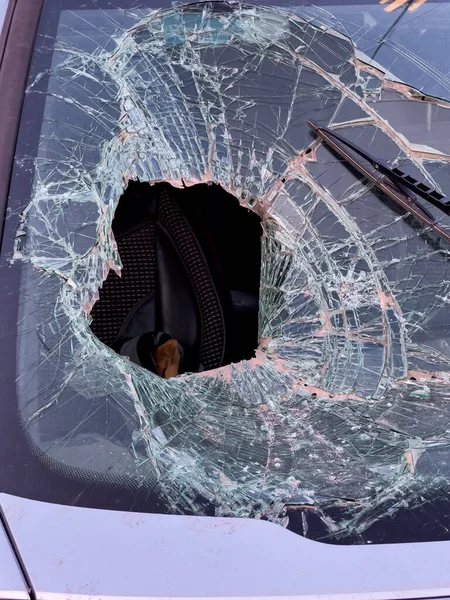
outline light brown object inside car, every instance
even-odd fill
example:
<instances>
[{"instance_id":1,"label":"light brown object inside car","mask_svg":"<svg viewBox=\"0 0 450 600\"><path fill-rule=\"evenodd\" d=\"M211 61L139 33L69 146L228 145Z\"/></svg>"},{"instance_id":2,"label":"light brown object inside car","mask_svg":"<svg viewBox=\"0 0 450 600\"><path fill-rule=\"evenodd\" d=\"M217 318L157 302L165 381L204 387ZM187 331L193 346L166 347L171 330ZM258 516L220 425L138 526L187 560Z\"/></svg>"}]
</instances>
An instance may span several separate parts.
<instances>
[{"instance_id":1,"label":"light brown object inside car","mask_svg":"<svg viewBox=\"0 0 450 600\"><path fill-rule=\"evenodd\" d=\"M156 349L154 357L158 372L158 375L165 379L177 376L180 363L180 353L179 353L177 340L171 339L160 346Z\"/></svg>"}]
</instances>

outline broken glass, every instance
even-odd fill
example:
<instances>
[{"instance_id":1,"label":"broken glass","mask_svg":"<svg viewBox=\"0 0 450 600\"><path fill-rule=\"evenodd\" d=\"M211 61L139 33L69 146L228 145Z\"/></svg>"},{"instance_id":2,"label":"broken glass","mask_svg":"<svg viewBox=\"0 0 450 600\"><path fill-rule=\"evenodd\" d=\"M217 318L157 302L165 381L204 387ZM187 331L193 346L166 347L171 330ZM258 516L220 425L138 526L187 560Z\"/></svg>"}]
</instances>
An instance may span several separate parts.
<instances>
[{"instance_id":1,"label":"broken glass","mask_svg":"<svg viewBox=\"0 0 450 600\"><path fill-rule=\"evenodd\" d=\"M39 101L41 108L37 148L28 147L16 157L16 182L32 173L32 190L16 234L13 264L21 266L17 347L17 396L26 434L56 469L77 469L88 482L102 476L112 483L123 474L152 493L169 512L265 518L312 538L338 542L388 540L386 532L376 533L375 525L399 512L409 514L439 499L439 519L449 523L450 361L450 291L449 246L371 186L310 133L308 119L339 130L343 136L445 194L450 194L450 102L421 89L422 82L401 81L391 56L385 69L367 53L368 40L328 26L337 19L319 7L281 8L217 2L162 8L62 10L52 45L42 24L24 108L23 129ZM255 358L212 371L163 380L119 356L99 341L89 329L90 313L110 269L120 273L121 265L111 227L115 209L128 180L169 183L179 187L214 181L260 215L263 225L258 349ZM401 541L420 538L425 521L411 517ZM450 217L430 208L442 227L450 228Z\"/></svg>"}]
</instances>

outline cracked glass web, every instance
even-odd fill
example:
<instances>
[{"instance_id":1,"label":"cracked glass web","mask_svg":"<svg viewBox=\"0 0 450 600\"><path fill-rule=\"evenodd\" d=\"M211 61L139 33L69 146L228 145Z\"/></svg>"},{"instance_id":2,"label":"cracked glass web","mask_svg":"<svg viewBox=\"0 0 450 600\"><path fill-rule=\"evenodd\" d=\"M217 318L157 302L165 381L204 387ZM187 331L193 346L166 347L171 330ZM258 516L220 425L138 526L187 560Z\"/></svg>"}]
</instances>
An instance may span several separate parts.
<instances>
[{"instance_id":1,"label":"cracked glass web","mask_svg":"<svg viewBox=\"0 0 450 600\"><path fill-rule=\"evenodd\" d=\"M345 35L331 28L321 10L305 6L304 13L252 5L223 3L174 7L158 11L62 11L50 68L31 77L26 94L46 97L31 197L17 235L14 260L22 263L18 333L17 389L21 414L33 442L56 462L97 473L125 474L154 489L169 512L211 514L267 518L285 525L301 516L300 533L320 539L342 539L364 531L379 518L422 502L424 494L448 495L450 423L450 281L448 245L396 207L340 161L309 132L308 119L338 129L344 136L444 193L450 193L450 103L418 92L375 64ZM110 268L120 272L120 261L111 230L114 209L128 180L167 181L176 186L215 181L263 218L259 329L260 343L254 359L210 372L163 381L111 352L89 330L89 313ZM312 517L321 521L320 536L308 527ZM450 227L450 218L435 211L441 225Z\"/></svg>"}]
</instances>

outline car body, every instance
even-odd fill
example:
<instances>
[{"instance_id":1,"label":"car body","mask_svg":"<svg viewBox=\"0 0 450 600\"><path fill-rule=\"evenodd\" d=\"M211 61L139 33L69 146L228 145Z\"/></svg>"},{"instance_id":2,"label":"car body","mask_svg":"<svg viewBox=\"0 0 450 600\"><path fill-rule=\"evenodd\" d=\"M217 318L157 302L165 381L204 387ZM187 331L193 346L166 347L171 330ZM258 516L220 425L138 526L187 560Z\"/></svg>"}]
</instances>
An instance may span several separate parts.
<instances>
[{"instance_id":1,"label":"car body","mask_svg":"<svg viewBox=\"0 0 450 600\"><path fill-rule=\"evenodd\" d=\"M449 288L446 245L380 197L311 135L308 119L331 123L382 158L420 175L448 195L449 94L444 53L450 20L447 3L345 4L245 4L221 2L176 5L148 0L10 1L2 34L0 80L4 104L0 117L0 209L5 216L0 272L2 294L0 460L0 599L79 597L153 597L450 598L448 479ZM257 204L266 228L261 290L261 342L254 359L209 375L195 374L163 384L102 345L89 330L89 314L108 269L118 265L110 224L120 192L132 178L181 186L211 181L222 185L252 211ZM222 68L227 85L217 86L214 76ZM322 299L327 310L316 309L312 299ZM355 314L356 326L344 330ZM296 317L286 318L286 306Z\"/></svg>"}]
</instances>

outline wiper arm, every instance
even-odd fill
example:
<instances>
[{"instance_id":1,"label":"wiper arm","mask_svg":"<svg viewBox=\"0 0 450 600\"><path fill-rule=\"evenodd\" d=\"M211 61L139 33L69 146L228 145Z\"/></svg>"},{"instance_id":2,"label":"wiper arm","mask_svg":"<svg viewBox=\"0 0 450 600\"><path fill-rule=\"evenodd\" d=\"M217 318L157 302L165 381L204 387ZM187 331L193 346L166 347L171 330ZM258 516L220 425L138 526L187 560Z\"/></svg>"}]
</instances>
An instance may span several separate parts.
<instances>
[{"instance_id":1,"label":"wiper arm","mask_svg":"<svg viewBox=\"0 0 450 600\"><path fill-rule=\"evenodd\" d=\"M438 225L434 217L410 194L409 189L443 211L446 215L450 215L450 200L438 191L415 179L397 168L393 168L386 162L373 156L331 129L317 125L311 121L307 121L310 128L343 159L399 205L423 223L429 226L444 239L450 243L450 232ZM358 156L371 166L369 168L359 160Z\"/></svg>"}]
</instances>

